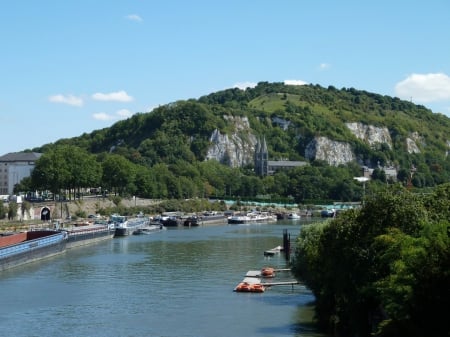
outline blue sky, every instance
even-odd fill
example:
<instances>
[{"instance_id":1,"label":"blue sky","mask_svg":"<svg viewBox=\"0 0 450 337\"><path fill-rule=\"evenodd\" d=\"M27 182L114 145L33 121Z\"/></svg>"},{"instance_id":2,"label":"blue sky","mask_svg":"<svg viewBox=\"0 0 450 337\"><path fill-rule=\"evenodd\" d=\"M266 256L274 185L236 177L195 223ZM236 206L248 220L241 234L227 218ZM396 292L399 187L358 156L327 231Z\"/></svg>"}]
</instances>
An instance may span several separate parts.
<instances>
[{"instance_id":1,"label":"blue sky","mask_svg":"<svg viewBox=\"0 0 450 337\"><path fill-rule=\"evenodd\" d=\"M107 127L137 112L147 112L158 106L182 99L196 98L225 88L253 86L259 81L318 84L322 86L350 87L409 100L450 116L450 0L411 1L289 0L228 1L176 0L155 1L147 0L16 0L2 2L0 12L0 126L1 130L0 155L32 148Z\"/></svg>"}]
</instances>

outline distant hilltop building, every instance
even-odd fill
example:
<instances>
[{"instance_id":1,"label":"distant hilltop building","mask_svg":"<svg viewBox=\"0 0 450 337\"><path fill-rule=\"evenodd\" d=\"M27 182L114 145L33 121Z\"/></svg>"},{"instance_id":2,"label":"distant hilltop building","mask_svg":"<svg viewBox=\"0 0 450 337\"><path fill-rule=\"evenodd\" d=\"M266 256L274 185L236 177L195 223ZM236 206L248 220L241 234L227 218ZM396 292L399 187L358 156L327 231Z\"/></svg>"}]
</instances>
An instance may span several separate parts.
<instances>
[{"instance_id":1,"label":"distant hilltop building","mask_svg":"<svg viewBox=\"0 0 450 337\"><path fill-rule=\"evenodd\" d=\"M0 157L0 195L12 195L13 193L14 186L19 183L22 179L31 175L31 173L35 166L35 162L41 157L42 153L28 152L19 152L15 153L9 153Z\"/></svg>"},{"instance_id":2,"label":"distant hilltop building","mask_svg":"<svg viewBox=\"0 0 450 337\"><path fill-rule=\"evenodd\" d=\"M288 160L273 161L269 160L267 145L265 138L263 138L258 140L255 147L254 161L255 171L256 174L262 176L272 175L276 171L282 169L288 169L308 165L308 163L304 161L286 161Z\"/></svg>"}]
</instances>

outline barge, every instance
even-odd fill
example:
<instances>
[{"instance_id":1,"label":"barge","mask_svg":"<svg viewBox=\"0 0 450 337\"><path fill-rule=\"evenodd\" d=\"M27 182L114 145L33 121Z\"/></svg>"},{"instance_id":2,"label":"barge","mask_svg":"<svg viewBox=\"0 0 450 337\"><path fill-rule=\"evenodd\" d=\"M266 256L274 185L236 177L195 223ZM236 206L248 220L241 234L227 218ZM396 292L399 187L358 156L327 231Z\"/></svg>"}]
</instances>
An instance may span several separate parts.
<instances>
[{"instance_id":1,"label":"barge","mask_svg":"<svg viewBox=\"0 0 450 337\"><path fill-rule=\"evenodd\" d=\"M62 230L67 233L68 237L67 241L66 248L72 248L93 243L107 239L113 238L115 234L115 230L114 226L107 224L88 224L90 225L85 225L73 227L69 229Z\"/></svg>"},{"instance_id":2,"label":"barge","mask_svg":"<svg viewBox=\"0 0 450 337\"><path fill-rule=\"evenodd\" d=\"M0 271L8 269L63 253L65 251L68 238L67 232L56 231L52 230L37 230L15 233L3 233L0 237Z\"/></svg>"}]
</instances>

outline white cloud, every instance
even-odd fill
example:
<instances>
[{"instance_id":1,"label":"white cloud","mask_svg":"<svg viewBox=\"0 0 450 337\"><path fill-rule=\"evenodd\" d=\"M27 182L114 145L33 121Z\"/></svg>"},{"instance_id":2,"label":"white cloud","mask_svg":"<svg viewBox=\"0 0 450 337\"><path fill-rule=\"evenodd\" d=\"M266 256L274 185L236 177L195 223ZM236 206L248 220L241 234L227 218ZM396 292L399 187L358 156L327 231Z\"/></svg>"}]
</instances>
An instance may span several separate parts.
<instances>
[{"instance_id":1,"label":"white cloud","mask_svg":"<svg viewBox=\"0 0 450 337\"><path fill-rule=\"evenodd\" d=\"M93 114L93 118L96 120L106 121L113 120L114 118L114 116L112 115L107 114L107 113L102 112L100 113L95 113Z\"/></svg>"},{"instance_id":2,"label":"white cloud","mask_svg":"<svg viewBox=\"0 0 450 337\"><path fill-rule=\"evenodd\" d=\"M59 94L57 95L53 95L49 97L49 101L53 103L61 103L70 105L75 106L83 106L83 100L82 98L71 95L63 95Z\"/></svg>"},{"instance_id":3,"label":"white cloud","mask_svg":"<svg viewBox=\"0 0 450 337\"><path fill-rule=\"evenodd\" d=\"M95 100L104 101L108 101L129 102L134 100L134 98L133 97L128 95L125 91L121 91L108 93L96 93L91 96Z\"/></svg>"},{"instance_id":4,"label":"white cloud","mask_svg":"<svg viewBox=\"0 0 450 337\"><path fill-rule=\"evenodd\" d=\"M115 114L109 114L104 112L96 113L93 114L93 118L96 120L104 121L119 120L126 119L132 116L133 114L132 112L126 109L120 109L122 110L118 110Z\"/></svg>"},{"instance_id":5,"label":"white cloud","mask_svg":"<svg viewBox=\"0 0 450 337\"><path fill-rule=\"evenodd\" d=\"M126 109L122 109L118 111L117 110L116 115L120 117L119 118L123 119L131 117L133 114L132 112Z\"/></svg>"},{"instance_id":6,"label":"white cloud","mask_svg":"<svg viewBox=\"0 0 450 337\"><path fill-rule=\"evenodd\" d=\"M127 15L126 18L127 19L131 21L140 22L144 21L143 20L139 15L135 14L129 14L131 15Z\"/></svg>"},{"instance_id":7,"label":"white cloud","mask_svg":"<svg viewBox=\"0 0 450 337\"><path fill-rule=\"evenodd\" d=\"M238 88L242 90L245 90L247 88L253 88L258 84L254 82L238 82L233 85L233 88Z\"/></svg>"},{"instance_id":8,"label":"white cloud","mask_svg":"<svg viewBox=\"0 0 450 337\"><path fill-rule=\"evenodd\" d=\"M400 98L422 103L450 100L450 77L443 73L430 73L428 74L412 74L395 85L395 93Z\"/></svg>"},{"instance_id":9,"label":"white cloud","mask_svg":"<svg viewBox=\"0 0 450 337\"><path fill-rule=\"evenodd\" d=\"M325 70L330 68L332 66L328 63L321 63L319 66L319 70Z\"/></svg>"},{"instance_id":10,"label":"white cloud","mask_svg":"<svg viewBox=\"0 0 450 337\"><path fill-rule=\"evenodd\" d=\"M287 85L304 85L308 84L307 82L300 80L284 80L284 84Z\"/></svg>"}]
</instances>

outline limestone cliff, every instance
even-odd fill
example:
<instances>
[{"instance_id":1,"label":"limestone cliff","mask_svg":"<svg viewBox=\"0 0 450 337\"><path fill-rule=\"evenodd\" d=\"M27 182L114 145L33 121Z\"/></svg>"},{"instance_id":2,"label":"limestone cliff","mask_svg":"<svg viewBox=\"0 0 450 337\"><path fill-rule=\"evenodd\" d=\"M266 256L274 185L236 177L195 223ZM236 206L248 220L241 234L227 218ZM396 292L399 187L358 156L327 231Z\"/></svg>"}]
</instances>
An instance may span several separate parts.
<instances>
[{"instance_id":1,"label":"limestone cliff","mask_svg":"<svg viewBox=\"0 0 450 337\"><path fill-rule=\"evenodd\" d=\"M392 146L392 140L388 128L384 127L378 127L370 125L366 125L361 123L354 122L352 123L346 123L346 125L355 136L365 142L371 146L373 146L378 143L383 145L383 143L388 145L391 150Z\"/></svg>"},{"instance_id":2,"label":"limestone cliff","mask_svg":"<svg viewBox=\"0 0 450 337\"><path fill-rule=\"evenodd\" d=\"M330 165L336 166L340 164L344 164L356 159L352 151L350 144L342 142L333 141L325 137L317 137L308 144L305 150L305 157L310 160L324 160Z\"/></svg>"},{"instance_id":3,"label":"limestone cliff","mask_svg":"<svg viewBox=\"0 0 450 337\"><path fill-rule=\"evenodd\" d=\"M215 159L221 163L234 167L239 167L253 163L254 159L254 153L257 139L250 127L249 122L247 117L243 117L223 116L227 121L233 125L234 131L232 134L221 134L217 129L211 134L210 139L211 144L207 152L206 159ZM316 137L306 145L304 155L307 160L321 160L325 161L330 165L335 166L353 161L357 157L353 151L350 143L335 141L326 137ZM393 145L390 133L387 127L378 127L361 123L345 123L349 129L357 138L373 147L377 146L377 144L385 144L391 149ZM424 139L417 132L413 132L405 139L406 147L408 153L420 153L420 147L425 146Z\"/></svg>"},{"instance_id":4,"label":"limestone cliff","mask_svg":"<svg viewBox=\"0 0 450 337\"><path fill-rule=\"evenodd\" d=\"M223 117L233 124L235 131L230 136L226 134L221 134L216 128L209 139L211 144L207 152L206 159L215 159L221 163L234 167L239 167L253 163L255 147L257 140L250 127L249 122L247 117L239 117L225 116Z\"/></svg>"}]
</instances>

